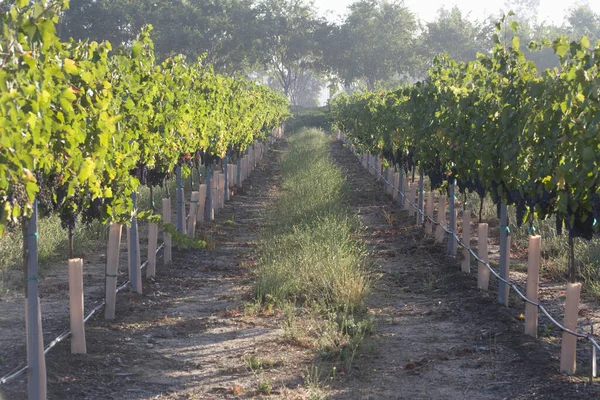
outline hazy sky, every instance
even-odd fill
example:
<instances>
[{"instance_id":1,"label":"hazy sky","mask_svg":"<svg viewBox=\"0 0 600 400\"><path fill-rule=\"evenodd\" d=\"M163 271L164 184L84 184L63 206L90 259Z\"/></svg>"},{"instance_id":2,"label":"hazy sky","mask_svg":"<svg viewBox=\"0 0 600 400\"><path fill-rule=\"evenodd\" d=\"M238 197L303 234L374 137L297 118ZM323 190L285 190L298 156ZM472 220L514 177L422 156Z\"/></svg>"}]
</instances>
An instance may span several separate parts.
<instances>
[{"instance_id":1,"label":"hazy sky","mask_svg":"<svg viewBox=\"0 0 600 400\"><path fill-rule=\"evenodd\" d=\"M428 21L434 20L437 14L437 10L443 6L448 9L452 8L454 5L458 5L464 12L470 12L471 19L482 19L505 8L504 5L505 1L467 0L405 0L405 3L421 20ZM538 21L545 20L559 25L564 21L565 10L569 9L571 6L586 1L568 0L541 0L539 9L540 13L538 17ZM315 0L315 4L320 11L325 14L326 11L333 10L332 14L327 15L330 20L337 20L336 16L344 13L347 6L355 0ZM595 11L600 14L600 1L595 0L588 2Z\"/></svg>"}]
</instances>

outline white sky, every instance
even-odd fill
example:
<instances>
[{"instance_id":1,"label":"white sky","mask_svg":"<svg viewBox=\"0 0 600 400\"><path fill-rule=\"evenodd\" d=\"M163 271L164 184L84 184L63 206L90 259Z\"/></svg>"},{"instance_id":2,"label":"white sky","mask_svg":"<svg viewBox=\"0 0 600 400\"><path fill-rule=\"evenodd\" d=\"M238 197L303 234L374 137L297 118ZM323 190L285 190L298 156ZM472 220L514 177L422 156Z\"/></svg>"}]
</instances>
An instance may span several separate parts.
<instances>
[{"instance_id":1,"label":"white sky","mask_svg":"<svg viewBox=\"0 0 600 400\"><path fill-rule=\"evenodd\" d=\"M481 20L490 15L497 13L500 9L505 10L505 0L488 1L484 0L404 0L405 5L415 13L419 19L428 22L434 20L437 14L437 10L443 6L447 9L451 9L455 5L459 6L464 13L470 13L471 19L477 19ZM579 0L541 0L540 3L538 21L545 21L559 25L563 23L566 12L571 6L580 3L588 3L596 13L600 13L600 1L596 0L585 1ZM322 14L327 16L331 21L339 21L336 17L345 13L346 7L355 0L315 0L315 4ZM330 9L333 13L327 13Z\"/></svg>"}]
</instances>

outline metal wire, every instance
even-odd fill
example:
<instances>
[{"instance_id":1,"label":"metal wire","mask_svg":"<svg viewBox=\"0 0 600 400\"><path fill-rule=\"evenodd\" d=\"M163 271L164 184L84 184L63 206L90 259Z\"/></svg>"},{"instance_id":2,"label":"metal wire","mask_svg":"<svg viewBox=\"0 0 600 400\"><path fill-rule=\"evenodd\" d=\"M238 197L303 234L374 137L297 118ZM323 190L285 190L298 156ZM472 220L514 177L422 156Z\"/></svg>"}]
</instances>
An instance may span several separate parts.
<instances>
[{"instance_id":1,"label":"metal wire","mask_svg":"<svg viewBox=\"0 0 600 400\"><path fill-rule=\"evenodd\" d=\"M413 207L417 212L426 218L435 225L439 225L446 233L451 235L456 239L458 244L469 251L469 252L476 260L487 268L498 280L503 282L513 289L518 296L525 302L535 306L557 327L562 331L577 337L587 339L598 350L600 350L600 346L596 340L595 335L582 333L568 329L558 322L546 309L540 302L535 302L526 297L514 282L507 279L502 278L499 273L492 268L489 263L483 260L475 253L473 249L468 246L453 232L449 230L442 224L434 220L420 209L417 205L410 201L407 196L405 196L401 189L397 187L392 183L388 182L386 178L382 175L380 171L373 169L383 180L386 183L399 193L409 205Z\"/></svg>"},{"instance_id":2,"label":"metal wire","mask_svg":"<svg viewBox=\"0 0 600 400\"><path fill-rule=\"evenodd\" d=\"M5 384L18 377L28 369L28 365L23 363L17 367L10 373L6 376L0 379L0 385ZM61 334L46 346L44 350L44 356L54 347L59 343L68 338L72 333L70 329ZM88 321L94 315L106 305L105 299L95 302L96 305L87 315L84 319L84 323ZM116 293L122 291L130 282L129 278L116 289ZM157 255L164 246L164 242L155 250ZM148 259L141 265L140 269L145 268L148 264Z\"/></svg>"}]
</instances>

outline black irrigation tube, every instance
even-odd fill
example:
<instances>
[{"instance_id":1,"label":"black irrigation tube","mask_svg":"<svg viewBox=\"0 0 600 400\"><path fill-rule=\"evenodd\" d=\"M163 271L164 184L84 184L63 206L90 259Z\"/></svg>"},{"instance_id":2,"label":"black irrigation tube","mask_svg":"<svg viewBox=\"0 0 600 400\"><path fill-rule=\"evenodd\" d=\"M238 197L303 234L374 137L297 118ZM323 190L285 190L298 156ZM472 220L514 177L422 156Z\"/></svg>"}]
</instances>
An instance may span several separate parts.
<instances>
[{"instance_id":1,"label":"black irrigation tube","mask_svg":"<svg viewBox=\"0 0 600 400\"><path fill-rule=\"evenodd\" d=\"M389 182L381 173L382 172L374 170L382 179L385 183L402 195L403 199L419 213L426 218L432 223L437 226L439 225L447 234L453 235L459 245L468 250L471 255L480 263L486 267L498 280L503 282L513 289L518 296L525 302L537 307L549 320L552 323L562 331L577 337L587 339L595 349L600 350L600 346L596 340L595 335L582 333L568 329L558 322L546 309L540 302L535 302L526 297L515 283L507 279L502 278L490 265L489 263L481 259L474 251L471 247L466 245L455 233L449 230L442 224L434 220L426 214L415 204L406 197L400 188Z\"/></svg>"},{"instance_id":2,"label":"black irrigation tube","mask_svg":"<svg viewBox=\"0 0 600 400\"><path fill-rule=\"evenodd\" d=\"M28 365L26 363L22 363L8 374L0 379L0 385L4 385L13 380L22 374L28 369ZM44 348L44 356L54 347L59 343L68 338L72 333L70 329L69 329L57 337ZM88 321L88 320L105 306L105 299L103 299L92 309L84 319L84 323ZM124 289L130 283L129 279L123 283L116 289L116 293L118 293ZM157 255L164 246L164 242L155 250ZM147 260L141 265L140 270L146 267L149 261ZM264 152L261 151L259 158L260 157L264 156ZM189 213L186 217L186 221L190 218Z\"/></svg>"},{"instance_id":3,"label":"black irrigation tube","mask_svg":"<svg viewBox=\"0 0 600 400\"><path fill-rule=\"evenodd\" d=\"M21 375L28 369L28 365L22 363L7 375L0 379L0 385L3 385L11 381ZM59 343L68 338L71 334L71 329L65 331L57 337L44 348L44 356L54 347ZM84 323L88 321L94 315L104 307L106 303L104 299L96 303L98 304L88 313L84 319ZM130 282L129 278L116 289L116 293L118 293L127 287ZM164 246L164 242L155 250L157 255ZM148 263L148 259L141 265L140 269L145 268Z\"/></svg>"}]
</instances>

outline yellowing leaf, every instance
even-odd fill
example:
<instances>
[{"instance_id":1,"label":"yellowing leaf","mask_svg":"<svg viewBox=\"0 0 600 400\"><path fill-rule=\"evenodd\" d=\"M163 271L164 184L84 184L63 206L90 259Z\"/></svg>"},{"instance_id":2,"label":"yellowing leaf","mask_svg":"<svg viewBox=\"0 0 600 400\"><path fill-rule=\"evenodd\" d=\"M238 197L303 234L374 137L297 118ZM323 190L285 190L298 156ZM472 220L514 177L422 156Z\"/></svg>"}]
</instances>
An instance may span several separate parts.
<instances>
[{"instance_id":1,"label":"yellowing leaf","mask_svg":"<svg viewBox=\"0 0 600 400\"><path fill-rule=\"evenodd\" d=\"M64 65L63 65L66 72L73 75L77 75L78 73L78 69L74 61L70 59L66 58L64 61Z\"/></svg>"}]
</instances>

